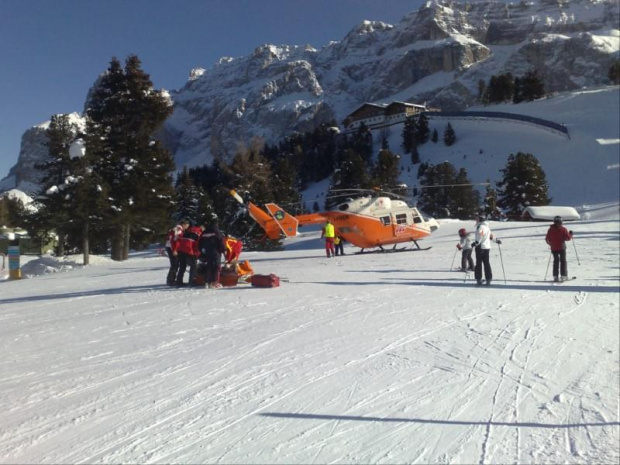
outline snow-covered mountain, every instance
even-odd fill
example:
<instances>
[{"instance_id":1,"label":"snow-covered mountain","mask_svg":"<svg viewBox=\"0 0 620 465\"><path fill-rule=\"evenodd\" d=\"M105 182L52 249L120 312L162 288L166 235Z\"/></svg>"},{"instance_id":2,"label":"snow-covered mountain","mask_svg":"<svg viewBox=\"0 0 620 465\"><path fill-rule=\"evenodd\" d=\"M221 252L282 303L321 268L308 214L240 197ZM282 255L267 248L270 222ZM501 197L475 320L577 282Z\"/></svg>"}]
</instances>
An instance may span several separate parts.
<instances>
[{"instance_id":1,"label":"snow-covered mountain","mask_svg":"<svg viewBox=\"0 0 620 465\"><path fill-rule=\"evenodd\" d=\"M536 68L545 81L547 90L553 92L608 84L607 72L619 49L618 2L579 0L557 2L544 1L509 4L496 2L458 3L429 2L394 26L379 22L366 21L355 28L341 41L332 43L318 50L308 46L262 45L247 57L221 59L213 68L193 73L186 85L173 93L175 112L166 125L166 137L175 154L178 165L194 166L210 162L213 156L229 160L241 142L258 135L271 143L294 131L305 131L320 123L335 119L338 123L363 102L412 101L447 110L462 109L476 103L479 79L488 82L491 75L512 72L516 77Z\"/></svg>"},{"instance_id":2,"label":"snow-covered mountain","mask_svg":"<svg viewBox=\"0 0 620 465\"><path fill-rule=\"evenodd\" d=\"M20 152L17 164L11 168L7 176L0 181L0 192L16 188L26 192L37 190L37 185L40 174L35 165L42 163L48 154L48 149L47 145L48 139L46 133L50 123L49 120L28 129L22 136ZM79 113L75 112L68 115L70 123L74 124L77 129L83 130L85 126L85 120L81 117Z\"/></svg>"},{"instance_id":3,"label":"snow-covered mountain","mask_svg":"<svg viewBox=\"0 0 620 465\"><path fill-rule=\"evenodd\" d=\"M612 61L618 57L620 34L618 1L612 0L576 0L556 2L542 0L510 4L496 2L450 3L431 1L394 26L375 21L366 21L356 27L340 41L331 43L318 50L310 46L262 45L247 57L221 59L210 69L193 69L185 86L171 93L176 109L160 135L174 153L178 167L209 164L215 156L229 161L238 146L257 136L274 143L294 131L310 130L320 123L333 120L339 123L362 102L412 101L447 110L467 108L477 101L479 80L487 82L491 75L512 72L516 77L535 67L544 79L548 91L556 92L600 86L608 83L607 72ZM0 183L0 191L36 181L36 173L31 169L42 151L40 129L34 128L25 134L18 163ZM574 115L561 115L553 105L543 103L548 119L562 124L573 118L574 124L580 124ZM503 110L527 115L528 104L506 106ZM617 118L601 109L593 108L602 121ZM588 136L594 141L600 138L597 127L590 127ZM582 148L567 143L566 156ZM478 148L486 152L493 149L480 140ZM612 106L608 110L616 115L619 105ZM511 138L511 126L506 124L507 138ZM581 104L588 107L588 100L581 95ZM474 125L473 132L484 127Z\"/></svg>"}]
</instances>

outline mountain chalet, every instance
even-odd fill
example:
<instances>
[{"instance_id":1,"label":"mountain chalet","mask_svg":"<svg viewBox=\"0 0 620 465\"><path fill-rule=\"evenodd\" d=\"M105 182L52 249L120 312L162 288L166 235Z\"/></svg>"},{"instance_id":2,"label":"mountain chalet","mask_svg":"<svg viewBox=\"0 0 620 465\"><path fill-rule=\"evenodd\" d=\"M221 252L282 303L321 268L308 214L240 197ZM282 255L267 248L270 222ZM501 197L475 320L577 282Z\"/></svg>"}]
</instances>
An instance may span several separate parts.
<instances>
[{"instance_id":1,"label":"mountain chalet","mask_svg":"<svg viewBox=\"0 0 620 465\"><path fill-rule=\"evenodd\" d=\"M388 104L365 103L352 112L344 119L343 124L347 131L353 130L357 128L362 124L366 125L369 129L374 129L404 122L407 117L414 115L418 115L423 112L436 111L440 110L427 108L426 105L422 105L405 102L393 102Z\"/></svg>"}]
</instances>

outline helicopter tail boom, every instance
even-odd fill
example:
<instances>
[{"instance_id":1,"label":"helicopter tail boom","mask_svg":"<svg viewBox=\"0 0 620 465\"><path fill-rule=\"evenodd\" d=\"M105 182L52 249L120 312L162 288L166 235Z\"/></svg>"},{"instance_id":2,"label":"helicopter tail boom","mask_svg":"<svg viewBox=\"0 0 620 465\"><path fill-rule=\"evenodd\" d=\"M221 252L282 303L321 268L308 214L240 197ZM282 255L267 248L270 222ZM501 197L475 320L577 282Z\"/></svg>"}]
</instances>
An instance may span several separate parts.
<instances>
[{"instance_id":1,"label":"helicopter tail boom","mask_svg":"<svg viewBox=\"0 0 620 465\"><path fill-rule=\"evenodd\" d=\"M280 238L281 233L288 237L292 237L297 235L297 229L299 222L297 219L285 211L275 203L269 203L265 205L267 212L249 201L246 206L243 200L235 190L229 190L229 194L242 205L245 205L250 215L264 230L268 238L275 240Z\"/></svg>"},{"instance_id":2,"label":"helicopter tail boom","mask_svg":"<svg viewBox=\"0 0 620 465\"><path fill-rule=\"evenodd\" d=\"M247 207L248 211L250 215L264 230L268 238L274 240L279 239L283 230L274 217L267 213L263 210L255 205L251 202L248 202Z\"/></svg>"},{"instance_id":3,"label":"helicopter tail boom","mask_svg":"<svg viewBox=\"0 0 620 465\"><path fill-rule=\"evenodd\" d=\"M285 211L277 205L273 203L269 203L265 205L265 206L273 219L277 224L281 231L288 237L293 237L297 235L298 220L294 217Z\"/></svg>"}]
</instances>

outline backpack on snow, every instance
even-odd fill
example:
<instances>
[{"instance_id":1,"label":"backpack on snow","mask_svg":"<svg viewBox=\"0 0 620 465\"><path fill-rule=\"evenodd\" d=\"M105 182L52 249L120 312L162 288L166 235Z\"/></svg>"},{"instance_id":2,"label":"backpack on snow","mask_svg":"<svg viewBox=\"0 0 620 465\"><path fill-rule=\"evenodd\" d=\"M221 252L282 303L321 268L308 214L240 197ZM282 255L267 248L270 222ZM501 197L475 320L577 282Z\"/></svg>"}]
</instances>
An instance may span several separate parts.
<instances>
[{"instance_id":1,"label":"backpack on snow","mask_svg":"<svg viewBox=\"0 0 620 465\"><path fill-rule=\"evenodd\" d=\"M266 275L256 274L251 277L251 284L253 287L270 288L275 287L279 287L280 282L280 278L276 275L272 273L273 274Z\"/></svg>"}]
</instances>

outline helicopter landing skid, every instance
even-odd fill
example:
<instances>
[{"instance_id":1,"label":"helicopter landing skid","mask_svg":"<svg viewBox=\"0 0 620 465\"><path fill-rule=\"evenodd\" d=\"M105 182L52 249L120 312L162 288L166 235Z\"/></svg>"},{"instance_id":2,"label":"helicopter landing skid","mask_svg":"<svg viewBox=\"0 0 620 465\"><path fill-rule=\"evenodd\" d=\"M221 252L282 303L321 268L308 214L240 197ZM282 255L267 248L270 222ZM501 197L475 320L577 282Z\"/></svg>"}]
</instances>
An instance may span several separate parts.
<instances>
[{"instance_id":1,"label":"helicopter landing skid","mask_svg":"<svg viewBox=\"0 0 620 465\"><path fill-rule=\"evenodd\" d=\"M355 252L355 254L359 254L382 253L405 252L422 251L426 251L432 248L432 246L421 248L416 241L412 241L415 243L416 248L411 248L403 247L399 248L395 245L390 249L385 249L381 246L372 250L368 251L362 248L359 252Z\"/></svg>"}]
</instances>

